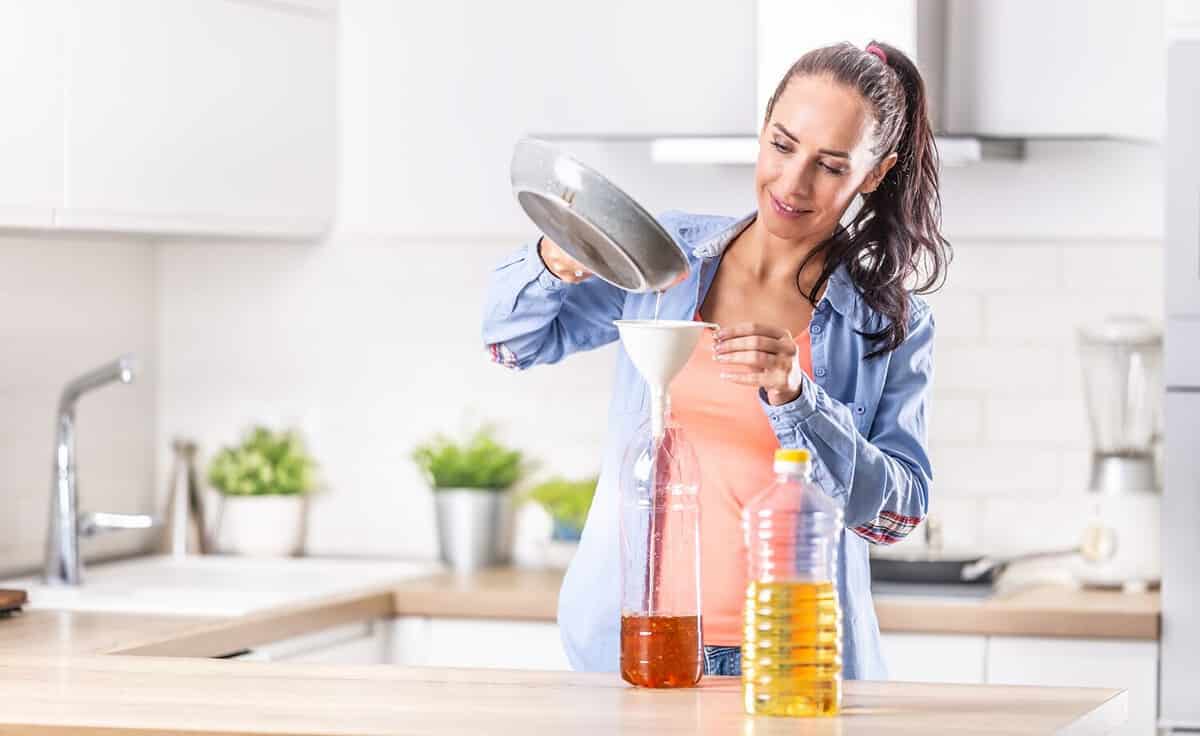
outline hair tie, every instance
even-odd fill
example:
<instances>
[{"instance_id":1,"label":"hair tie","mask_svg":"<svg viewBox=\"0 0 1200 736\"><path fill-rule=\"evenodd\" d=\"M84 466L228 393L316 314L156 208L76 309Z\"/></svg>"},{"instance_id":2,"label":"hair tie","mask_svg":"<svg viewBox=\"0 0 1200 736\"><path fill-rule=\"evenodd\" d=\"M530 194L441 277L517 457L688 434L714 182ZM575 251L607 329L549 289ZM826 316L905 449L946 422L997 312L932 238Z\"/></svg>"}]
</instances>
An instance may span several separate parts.
<instances>
[{"instance_id":1,"label":"hair tie","mask_svg":"<svg viewBox=\"0 0 1200 736\"><path fill-rule=\"evenodd\" d=\"M865 49L866 53L876 56L885 66L888 65L888 61L886 53L882 48L872 42Z\"/></svg>"}]
</instances>

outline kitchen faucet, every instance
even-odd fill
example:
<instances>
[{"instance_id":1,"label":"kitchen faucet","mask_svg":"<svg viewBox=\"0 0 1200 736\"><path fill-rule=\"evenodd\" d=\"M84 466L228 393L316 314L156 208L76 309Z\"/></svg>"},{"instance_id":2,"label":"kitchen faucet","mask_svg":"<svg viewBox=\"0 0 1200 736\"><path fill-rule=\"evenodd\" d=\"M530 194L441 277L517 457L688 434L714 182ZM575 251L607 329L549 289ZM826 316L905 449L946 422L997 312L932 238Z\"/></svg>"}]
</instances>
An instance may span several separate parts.
<instances>
[{"instance_id":1,"label":"kitchen faucet","mask_svg":"<svg viewBox=\"0 0 1200 736\"><path fill-rule=\"evenodd\" d=\"M54 467L44 569L44 582L49 585L75 586L81 582L79 555L79 537L111 529L149 528L155 523L152 516L141 514L95 513L79 516L75 457L75 405L83 394L113 382L130 383L134 380L136 367L134 355L125 355L78 377L65 386L58 405Z\"/></svg>"}]
</instances>

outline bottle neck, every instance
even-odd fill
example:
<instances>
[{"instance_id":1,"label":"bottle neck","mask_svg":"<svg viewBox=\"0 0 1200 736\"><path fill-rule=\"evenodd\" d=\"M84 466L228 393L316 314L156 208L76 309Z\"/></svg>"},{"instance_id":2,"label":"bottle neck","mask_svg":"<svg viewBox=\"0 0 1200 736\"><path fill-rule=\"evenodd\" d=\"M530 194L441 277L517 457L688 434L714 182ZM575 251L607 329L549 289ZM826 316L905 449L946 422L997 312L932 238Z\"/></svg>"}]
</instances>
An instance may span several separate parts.
<instances>
[{"instance_id":1,"label":"bottle neck","mask_svg":"<svg viewBox=\"0 0 1200 736\"><path fill-rule=\"evenodd\" d=\"M776 477L779 482L792 481L804 481L806 482L811 480L811 465L807 464L783 463L776 463L775 468Z\"/></svg>"}]
</instances>

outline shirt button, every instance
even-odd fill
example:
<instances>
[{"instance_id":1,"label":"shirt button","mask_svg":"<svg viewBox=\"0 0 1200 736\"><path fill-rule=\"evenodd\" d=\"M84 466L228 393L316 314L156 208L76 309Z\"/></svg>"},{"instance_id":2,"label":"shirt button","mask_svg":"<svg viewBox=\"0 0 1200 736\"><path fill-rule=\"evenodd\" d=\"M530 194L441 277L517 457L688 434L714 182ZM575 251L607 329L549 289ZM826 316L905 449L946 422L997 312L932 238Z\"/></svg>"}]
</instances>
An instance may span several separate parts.
<instances>
[{"instance_id":1,"label":"shirt button","mask_svg":"<svg viewBox=\"0 0 1200 736\"><path fill-rule=\"evenodd\" d=\"M810 326L810 332L813 334L820 334L822 330L822 326L818 324L814 324Z\"/></svg>"},{"instance_id":2,"label":"shirt button","mask_svg":"<svg viewBox=\"0 0 1200 736\"><path fill-rule=\"evenodd\" d=\"M821 377L825 376L826 372L825 368L821 367L815 369L814 373L817 377Z\"/></svg>"}]
</instances>

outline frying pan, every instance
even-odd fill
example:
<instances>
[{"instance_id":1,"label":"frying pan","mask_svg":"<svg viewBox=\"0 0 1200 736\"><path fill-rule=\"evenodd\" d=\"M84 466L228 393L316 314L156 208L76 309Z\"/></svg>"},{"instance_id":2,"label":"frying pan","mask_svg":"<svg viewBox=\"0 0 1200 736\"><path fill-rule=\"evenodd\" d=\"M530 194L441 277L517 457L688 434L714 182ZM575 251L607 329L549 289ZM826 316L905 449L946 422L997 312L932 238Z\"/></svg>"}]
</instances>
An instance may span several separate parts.
<instances>
[{"instance_id":1,"label":"frying pan","mask_svg":"<svg viewBox=\"0 0 1200 736\"><path fill-rule=\"evenodd\" d=\"M1110 559L1115 554L1116 546L1115 532L1103 527L1094 525L1085 530L1084 540L1079 546L1061 549L1035 552L1005 557L984 556L969 558L899 558L873 557L870 562L872 579L880 581L895 582L948 584L991 584L1012 563L1040 559L1074 555L1079 555L1091 562L1100 562Z\"/></svg>"},{"instance_id":2,"label":"frying pan","mask_svg":"<svg viewBox=\"0 0 1200 736\"><path fill-rule=\"evenodd\" d=\"M510 172L513 191L520 206L537 227L572 257L601 279L630 292L660 291L670 286L689 270L686 257L661 225L632 198L601 175L545 141L527 138L517 142L513 154Z\"/></svg>"},{"instance_id":3,"label":"frying pan","mask_svg":"<svg viewBox=\"0 0 1200 736\"><path fill-rule=\"evenodd\" d=\"M870 562L872 579L883 582L934 584L991 585L1006 567L1007 560L977 571L975 567L990 559L985 557L941 558L926 559L914 558L873 557ZM966 573L976 572L971 576Z\"/></svg>"}]
</instances>

